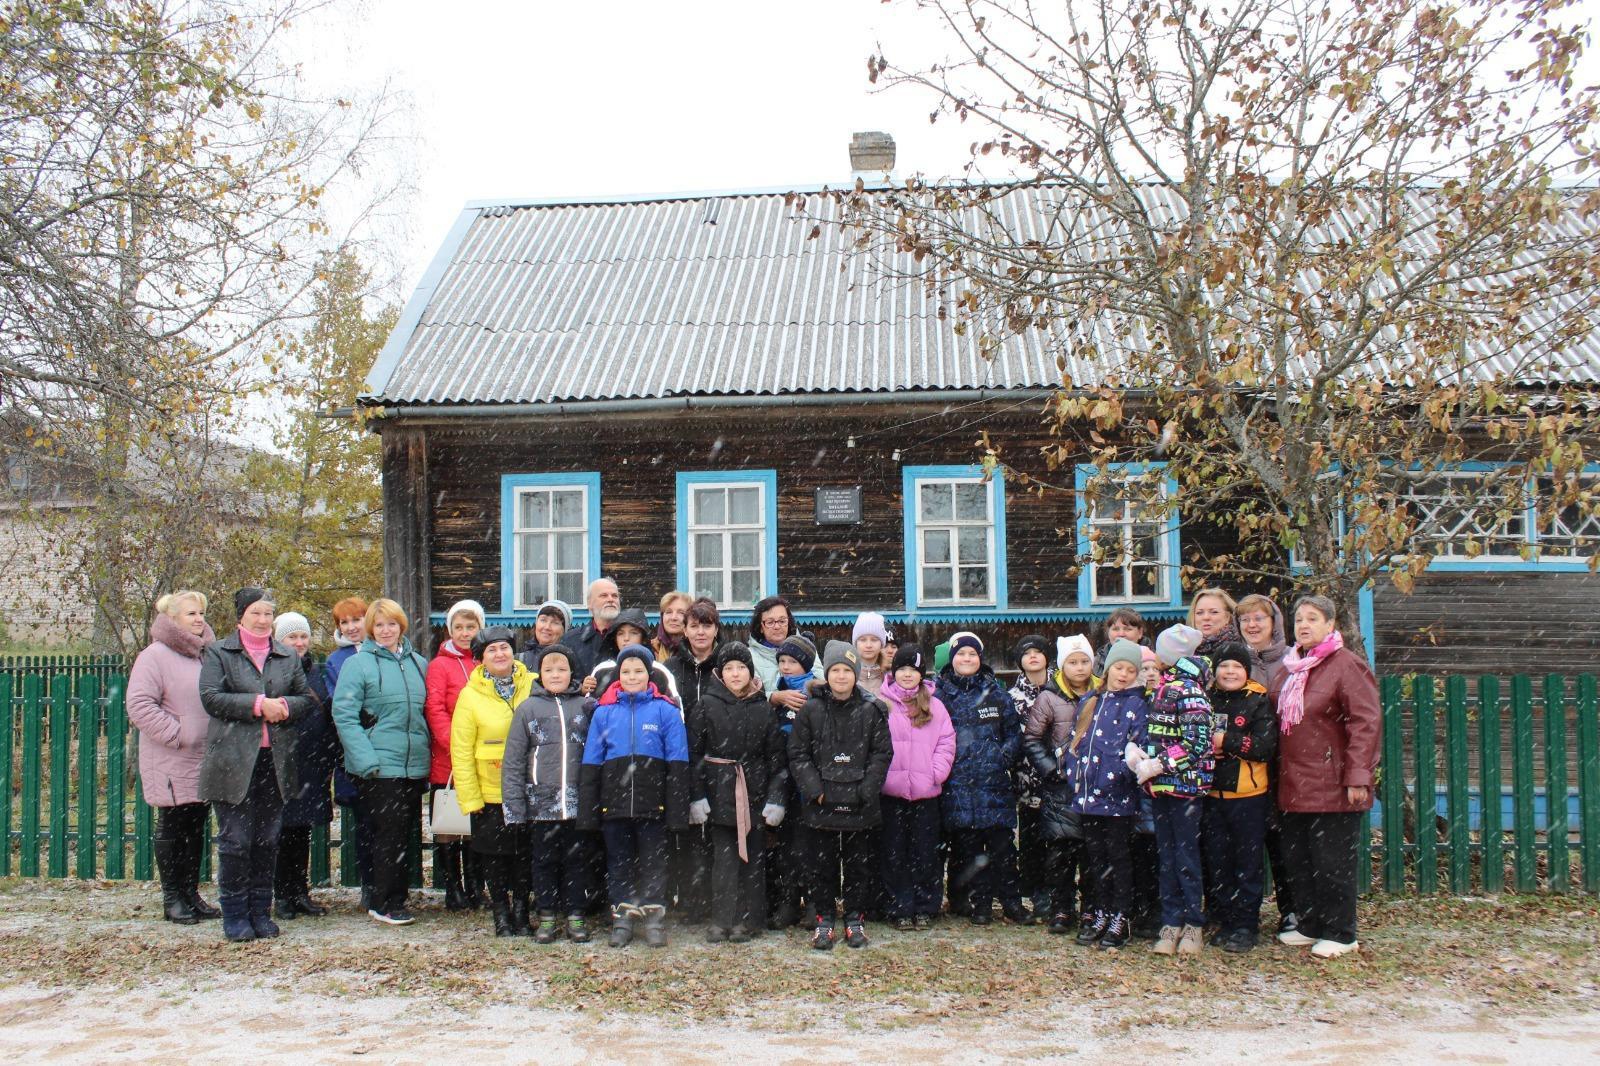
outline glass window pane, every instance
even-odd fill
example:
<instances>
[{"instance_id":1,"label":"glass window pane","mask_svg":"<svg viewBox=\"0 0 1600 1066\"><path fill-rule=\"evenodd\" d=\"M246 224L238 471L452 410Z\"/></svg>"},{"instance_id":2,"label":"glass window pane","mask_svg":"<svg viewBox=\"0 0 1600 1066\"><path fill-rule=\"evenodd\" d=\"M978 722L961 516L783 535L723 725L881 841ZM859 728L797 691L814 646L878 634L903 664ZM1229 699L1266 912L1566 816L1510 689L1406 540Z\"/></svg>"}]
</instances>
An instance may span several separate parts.
<instances>
[{"instance_id":1,"label":"glass window pane","mask_svg":"<svg viewBox=\"0 0 1600 1066\"><path fill-rule=\"evenodd\" d=\"M519 596L521 605L526 606L536 606L548 599L546 594L548 577L543 571L535 573L525 573L521 576Z\"/></svg>"},{"instance_id":2,"label":"glass window pane","mask_svg":"<svg viewBox=\"0 0 1600 1066\"><path fill-rule=\"evenodd\" d=\"M1095 593L1097 598L1113 600L1124 598L1124 571L1117 567L1106 567L1102 566L1095 569Z\"/></svg>"},{"instance_id":3,"label":"glass window pane","mask_svg":"<svg viewBox=\"0 0 1600 1066\"><path fill-rule=\"evenodd\" d=\"M919 485L920 496L919 521L949 520L952 516L951 487L947 482Z\"/></svg>"},{"instance_id":4,"label":"glass window pane","mask_svg":"<svg viewBox=\"0 0 1600 1066\"><path fill-rule=\"evenodd\" d=\"M923 596L925 600L948 600L953 598L952 583L952 573L950 567L926 567L922 568Z\"/></svg>"},{"instance_id":5,"label":"glass window pane","mask_svg":"<svg viewBox=\"0 0 1600 1066\"><path fill-rule=\"evenodd\" d=\"M988 519L988 485L980 483L976 484L967 483L955 485L955 516L957 520L968 521L980 521Z\"/></svg>"},{"instance_id":6,"label":"glass window pane","mask_svg":"<svg viewBox=\"0 0 1600 1066\"><path fill-rule=\"evenodd\" d=\"M988 567L961 567L960 572L960 598L965 599L984 600L988 598Z\"/></svg>"},{"instance_id":7,"label":"glass window pane","mask_svg":"<svg viewBox=\"0 0 1600 1066\"><path fill-rule=\"evenodd\" d=\"M1133 559L1155 561L1160 559L1159 531L1157 527L1145 525L1131 527L1132 540L1131 545L1131 554Z\"/></svg>"},{"instance_id":8,"label":"glass window pane","mask_svg":"<svg viewBox=\"0 0 1600 1066\"><path fill-rule=\"evenodd\" d=\"M750 525L760 524L760 490L754 487L745 487L728 490L729 521L733 524Z\"/></svg>"},{"instance_id":9,"label":"glass window pane","mask_svg":"<svg viewBox=\"0 0 1600 1066\"><path fill-rule=\"evenodd\" d=\"M721 570L696 570L694 576L693 588L696 596L705 596L718 603L722 603L723 577Z\"/></svg>"},{"instance_id":10,"label":"glass window pane","mask_svg":"<svg viewBox=\"0 0 1600 1066\"><path fill-rule=\"evenodd\" d=\"M698 567L720 567L722 563L722 536L719 532L709 534L697 534L694 539L695 543L695 553L694 565Z\"/></svg>"},{"instance_id":11,"label":"glass window pane","mask_svg":"<svg viewBox=\"0 0 1600 1066\"><path fill-rule=\"evenodd\" d=\"M556 535L556 568L564 570L581 570L584 562L585 535L581 533L563 533Z\"/></svg>"},{"instance_id":12,"label":"glass window pane","mask_svg":"<svg viewBox=\"0 0 1600 1066\"><path fill-rule=\"evenodd\" d=\"M760 598L759 570L735 570L732 575L732 591L729 602L735 607L752 607Z\"/></svg>"},{"instance_id":13,"label":"glass window pane","mask_svg":"<svg viewBox=\"0 0 1600 1066\"><path fill-rule=\"evenodd\" d=\"M950 530L924 530L923 535L923 550L922 561L927 564L950 563L951 535Z\"/></svg>"},{"instance_id":14,"label":"glass window pane","mask_svg":"<svg viewBox=\"0 0 1600 1066\"><path fill-rule=\"evenodd\" d=\"M585 524L583 512L583 493L579 490L562 490L552 493L554 512L553 525L564 528L582 528Z\"/></svg>"},{"instance_id":15,"label":"glass window pane","mask_svg":"<svg viewBox=\"0 0 1600 1066\"><path fill-rule=\"evenodd\" d=\"M988 527L963 527L958 530L958 561L963 564L986 563L988 559L987 545L988 537Z\"/></svg>"},{"instance_id":16,"label":"glass window pane","mask_svg":"<svg viewBox=\"0 0 1600 1066\"><path fill-rule=\"evenodd\" d=\"M731 565L735 567L759 567L760 533L731 533Z\"/></svg>"},{"instance_id":17,"label":"glass window pane","mask_svg":"<svg viewBox=\"0 0 1600 1066\"><path fill-rule=\"evenodd\" d=\"M540 532L535 534L524 534L520 536L522 548L521 568L525 570L548 570L548 535Z\"/></svg>"},{"instance_id":18,"label":"glass window pane","mask_svg":"<svg viewBox=\"0 0 1600 1066\"><path fill-rule=\"evenodd\" d=\"M519 529L542 529L549 527L549 493L541 491L523 491L520 496Z\"/></svg>"},{"instance_id":19,"label":"glass window pane","mask_svg":"<svg viewBox=\"0 0 1600 1066\"><path fill-rule=\"evenodd\" d=\"M1157 568L1149 566L1136 566L1131 568L1132 592L1133 596L1155 596L1159 590L1159 572Z\"/></svg>"},{"instance_id":20,"label":"glass window pane","mask_svg":"<svg viewBox=\"0 0 1600 1066\"><path fill-rule=\"evenodd\" d=\"M556 575L556 598L570 605L581 603L583 599L583 576L581 572L561 572ZM534 603L543 602L543 597L539 597Z\"/></svg>"},{"instance_id":21,"label":"glass window pane","mask_svg":"<svg viewBox=\"0 0 1600 1066\"><path fill-rule=\"evenodd\" d=\"M694 493L695 502L694 513L694 525L722 525L726 519L726 490L719 489L696 489Z\"/></svg>"}]
</instances>

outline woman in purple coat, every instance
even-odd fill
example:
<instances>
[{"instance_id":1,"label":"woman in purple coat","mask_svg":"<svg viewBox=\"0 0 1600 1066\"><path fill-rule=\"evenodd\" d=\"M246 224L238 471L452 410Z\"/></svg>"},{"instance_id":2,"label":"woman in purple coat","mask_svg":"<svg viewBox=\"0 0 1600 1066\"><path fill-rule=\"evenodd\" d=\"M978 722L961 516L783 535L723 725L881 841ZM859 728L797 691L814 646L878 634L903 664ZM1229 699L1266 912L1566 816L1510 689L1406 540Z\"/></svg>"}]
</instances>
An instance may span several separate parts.
<instances>
[{"instance_id":1,"label":"woman in purple coat","mask_svg":"<svg viewBox=\"0 0 1600 1066\"><path fill-rule=\"evenodd\" d=\"M158 811L154 848L162 889L165 920L186 925L221 916L219 910L199 897L198 886L204 830L210 806L199 798L198 783L209 719L201 704L198 683L203 648L215 638L205 619L206 597L197 591L181 590L161 597L150 630L151 643L137 656L128 680L125 700L129 719L139 732L139 773L145 800Z\"/></svg>"}]
</instances>

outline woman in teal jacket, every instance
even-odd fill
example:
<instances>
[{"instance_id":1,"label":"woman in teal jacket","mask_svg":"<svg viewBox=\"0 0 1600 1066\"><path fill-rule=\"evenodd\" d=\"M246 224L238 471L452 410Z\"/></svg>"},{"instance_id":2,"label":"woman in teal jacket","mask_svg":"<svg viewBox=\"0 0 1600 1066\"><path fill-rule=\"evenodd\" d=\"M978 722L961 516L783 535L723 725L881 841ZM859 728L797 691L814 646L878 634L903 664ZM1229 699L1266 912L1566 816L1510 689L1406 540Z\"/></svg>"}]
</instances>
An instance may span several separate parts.
<instances>
[{"instance_id":1,"label":"woman in teal jacket","mask_svg":"<svg viewBox=\"0 0 1600 1066\"><path fill-rule=\"evenodd\" d=\"M419 798L427 783L430 764L429 735L424 714L426 663L405 638L407 623L403 610L391 599L378 599L369 607L363 622L367 639L341 669L333 702L333 718L344 750L346 771L356 781L358 813L365 831L371 836L372 883L370 917L392 926L408 924L415 920L406 907L408 876L406 850L411 828L420 818Z\"/></svg>"}]
</instances>

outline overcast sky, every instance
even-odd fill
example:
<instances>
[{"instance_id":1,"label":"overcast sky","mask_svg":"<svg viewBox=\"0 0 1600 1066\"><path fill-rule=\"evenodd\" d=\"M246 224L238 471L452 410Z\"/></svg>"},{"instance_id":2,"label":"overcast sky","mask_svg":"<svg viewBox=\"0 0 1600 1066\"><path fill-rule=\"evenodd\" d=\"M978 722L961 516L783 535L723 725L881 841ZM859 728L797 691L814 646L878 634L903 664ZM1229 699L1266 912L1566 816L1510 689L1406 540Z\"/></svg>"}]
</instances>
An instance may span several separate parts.
<instances>
[{"instance_id":1,"label":"overcast sky","mask_svg":"<svg viewBox=\"0 0 1600 1066\"><path fill-rule=\"evenodd\" d=\"M866 80L866 60L880 40L896 55L934 38L914 9L867 0L815 0L799 5L732 0L651 3L616 0L547 4L514 0L467 0L453 4L407 0L368 0L356 20L308 28L307 73L358 83L390 78L411 96L421 147L411 165L418 186L397 255L407 295L467 200L792 186L849 180L848 141L854 130L885 130L899 142L897 173L957 173L972 135L945 121L929 126L933 100L908 91L876 93Z\"/></svg>"}]
</instances>

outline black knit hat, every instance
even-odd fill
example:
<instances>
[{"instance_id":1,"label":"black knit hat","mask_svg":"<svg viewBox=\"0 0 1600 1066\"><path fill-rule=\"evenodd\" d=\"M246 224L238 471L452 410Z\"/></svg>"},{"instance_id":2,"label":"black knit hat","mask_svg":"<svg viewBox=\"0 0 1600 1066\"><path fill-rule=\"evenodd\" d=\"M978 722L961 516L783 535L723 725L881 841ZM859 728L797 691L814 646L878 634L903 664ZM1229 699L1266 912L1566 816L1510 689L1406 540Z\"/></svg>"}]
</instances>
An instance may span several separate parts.
<instances>
[{"instance_id":1,"label":"black knit hat","mask_svg":"<svg viewBox=\"0 0 1600 1066\"><path fill-rule=\"evenodd\" d=\"M928 672L928 664L925 656L919 646L914 643L898 647L892 660L891 675L904 667L912 667L925 676Z\"/></svg>"},{"instance_id":2,"label":"black knit hat","mask_svg":"<svg viewBox=\"0 0 1600 1066\"><path fill-rule=\"evenodd\" d=\"M1020 665L1023 655L1029 650L1037 650L1043 654L1048 665L1052 657L1052 646L1045 636L1037 634L1028 634L1021 638L1015 646L1012 653L1013 661Z\"/></svg>"},{"instance_id":3,"label":"black knit hat","mask_svg":"<svg viewBox=\"0 0 1600 1066\"><path fill-rule=\"evenodd\" d=\"M813 643L798 633L785 638L776 651L776 655L787 655L797 660L803 669L808 672L812 670L816 661L816 649Z\"/></svg>"},{"instance_id":4,"label":"black knit hat","mask_svg":"<svg viewBox=\"0 0 1600 1066\"><path fill-rule=\"evenodd\" d=\"M493 626L480 630L473 640L471 647L472 654L475 659L481 660L484 652L490 645L499 642L506 642L515 652L516 644L515 633L509 627L501 626Z\"/></svg>"},{"instance_id":5,"label":"black knit hat","mask_svg":"<svg viewBox=\"0 0 1600 1066\"><path fill-rule=\"evenodd\" d=\"M1247 644L1230 641L1219 646L1209 657L1212 664L1213 671L1226 661L1234 661L1240 663L1247 673L1252 669L1253 655Z\"/></svg>"},{"instance_id":6,"label":"black knit hat","mask_svg":"<svg viewBox=\"0 0 1600 1066\"><path fill-rule=\"evenodd\" d=\"M719 673L727 663L736 661L741 663L753 673L754 669L754 662L752 654L744 643L737 641L729 641L719 648L716 657L716 668Z\"/></svg>"},{"instance_id":7,"label":"black knit hat","mask_svg":"<svg viewBox=\"0 0 1600 1066\"><path fill-rule=\"evenodd\" d=\"M269 598L267 591L261 588L252 586L242 588L236 591L233 598L237 617L241 618L247 609L256 602Z\"/></svg>"}]
</instances>

